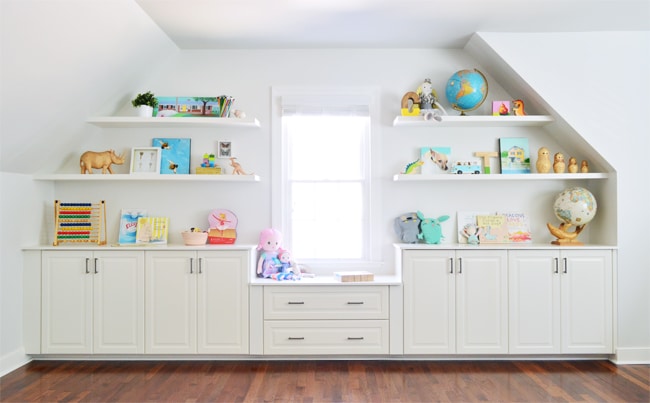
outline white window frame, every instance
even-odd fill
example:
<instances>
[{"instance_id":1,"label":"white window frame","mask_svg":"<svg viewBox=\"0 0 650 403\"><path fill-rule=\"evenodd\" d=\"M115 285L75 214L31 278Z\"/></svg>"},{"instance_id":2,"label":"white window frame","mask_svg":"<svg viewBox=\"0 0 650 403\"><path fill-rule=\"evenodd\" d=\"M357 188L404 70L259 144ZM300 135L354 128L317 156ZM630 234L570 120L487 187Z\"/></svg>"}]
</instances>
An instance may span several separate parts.
<instances>
[{"instance_id":1,"label":"white window frame","mask_svg":"<svg viewBox=\"0 0 650 403\"><path fill-rule=\"evenodd\" d=\"M379 174L376 160L379 155L379 142L372 139L379 134L379 90L375 87L332 87L324 88L302 87L272 87L272 125L271 148L272 181L271 198L271 208L272 226L285 234L284 248L291 249L291 238L289 222L290 215L283 213L291 210L288 204L288 185L286 177L288 170L286 145L286 140L282 125L282 97L337 97L362 98L367 99L370 119L370 133L367 139L368 143L366 149L367 155L363 156L367 166L366 173L365 189L368 202L367 210L368 224L364 230L364 235L366 255L363 259L347 260L338 259L334 260L317 259L298 262L307 266L315 273L330 273L334 270L358 269L373 270L380 270L381 260L379 243L382 226L378 216L381 209Z\"/></svg>"}]
</instances>

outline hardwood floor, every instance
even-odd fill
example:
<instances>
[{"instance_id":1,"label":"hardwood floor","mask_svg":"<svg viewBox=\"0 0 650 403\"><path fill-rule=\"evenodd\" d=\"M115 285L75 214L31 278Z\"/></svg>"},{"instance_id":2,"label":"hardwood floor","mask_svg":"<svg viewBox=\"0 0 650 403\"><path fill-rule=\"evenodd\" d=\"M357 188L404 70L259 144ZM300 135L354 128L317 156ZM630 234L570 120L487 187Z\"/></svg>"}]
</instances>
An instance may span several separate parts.
<instances>
[{"instance_id":1,"label":"hardwood floor","mask_svg":"<svg viewBox=\"0 0 650 403\"><path fill-rule=\"evenodd\" d=\"M571 402L575 401L618 402L650 402L650 365L617 366L607 361L337 361L167 361L163 362L85 361L35 361L0 378L0 402L217 402L355 402Z\"/></svg>"}]
</instances>

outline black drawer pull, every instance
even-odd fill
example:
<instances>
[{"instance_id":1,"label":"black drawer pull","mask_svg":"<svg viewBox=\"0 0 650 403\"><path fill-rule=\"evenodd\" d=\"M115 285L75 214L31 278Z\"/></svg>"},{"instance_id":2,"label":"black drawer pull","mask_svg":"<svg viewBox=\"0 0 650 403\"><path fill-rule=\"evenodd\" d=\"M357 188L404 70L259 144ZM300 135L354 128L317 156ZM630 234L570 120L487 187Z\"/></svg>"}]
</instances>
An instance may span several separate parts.
<instances>
[{"instance_id":1,"label":"black drawer pull","mask_svg":"<svg viewBox=\"0 0 650 403\"><path fill-rule=\"evenodd\" d=\"M351 340L364 340L364 337L349 337L346 339Z\"/></svg>"},{"instance_id":2,"label":"black drawer pull","mask_svg":"<svg viewBox=\"0 0 650 403\"><path fill-rule=\"evenodd\" d=\"M350 305L362 305L365 303L362 301L348 301L347 304Z\"/></svg>"},{"instance_id":3,"label":"black drawer pull","mask_svg":"<svg viewBox=\"0 0 650 403\"><path fill-rule=\"evenodd\" d=\"M302 337L288 337L288 340L303 340L306 338Z\"/></svg>"},{"instance_id":4,"label":"black drawer pull","mask_svg":"<svg viewBox=\"0 0 650 403\"><path fill-rule=\"evenodd\" d=\"M289 301L288 304L291 305L303 305L306 303L303 301Z\"/></svg>"}]
</instances>

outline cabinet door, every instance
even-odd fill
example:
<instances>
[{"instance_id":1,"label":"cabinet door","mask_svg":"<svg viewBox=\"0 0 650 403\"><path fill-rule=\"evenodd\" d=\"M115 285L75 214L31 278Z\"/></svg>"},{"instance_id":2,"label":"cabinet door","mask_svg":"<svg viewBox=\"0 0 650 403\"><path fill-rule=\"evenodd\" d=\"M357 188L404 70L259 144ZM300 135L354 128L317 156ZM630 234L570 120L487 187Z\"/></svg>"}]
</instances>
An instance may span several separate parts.
<instances>
[{"instance_id":1,"label":"cabinet door","mask_svg":"<svg viewBox=\"0 0 650 403\"><path fill-rule=\"evenodd\" d=\"M121 353L144 354L144 251L95 251L94 256L96 264L93 268L93 325L94 345L93 352L102 354Z\"/></svg>"},{"instance_id":2,"label":"cabinet door","mask_svg":"<svg viewBox=\"0 0 650 403\"><path fill-rule=\"evenodd\" d=\"M507 260L507 252L500 250L477 250L475 251L457 251L456 298L457 352L464 354L503 354L508 353L508 319Z\"/></svg>"},{"instance_id":3,"label":"cabinet door","mask_svg":"<svg viewBox=\"0 0 650 403\"><path fill-rule=\"evenodd\" d=\"M91 275L93 262L91 251L44 251L42 257L42 325L41 352L45 354L61 353L66 354L86 354L92 352L92 293L93 279Z\"/></svg>"},{"instance_id":4,"label":"cabinet door","mask_svg":"<svg viewBox=\"0 0 650 403\"><path fill-rule=\"evenodd\" d=\"M514 354L552 354L561 352L560 335L560 291L559 252L551 250L512 250L508 252L509 258L508 274L509 278L509 353Z\"/></svg>"},{"instance_id":5,"label":"cabinet door","mask_svg":"<svg viewBox=\"0 0 650 403\"><path fill-rule=\"evenodd\" d=\"M146 251L145 256L145 282L146 286L145 311L146 324L145 329L146 338L145 353L156 354L196 353L196 277L195 261L196 251Z\"/></svg>"},{"instance_id":6,"label":"cabinet door","mask_svg":"<svg viewBox=\"0 0 650 403\"><path fill-rule=\"evenodd\" d=\"M250 269L249 254L245 251L220 251L218 252L199 252L198 257L197 277L198 281L198 352L213 354L248 354L248 275Z\"/></svg>"},{"instance_id":7,"label":"cabinet door","mask_svg":"<svg viewBox=\"0 0 650 403\"><path fill-rule=\"evenodd\" d=\"M613 346L612 309L613 305L612 282L613 271L612 264L612 252L608 250L570 250L561 252L562 274L561 288L562 302L562 353L613 353Z\"/></svg>"},{"instance_id":8,"label":"cabinet door","mask_svg":"<svg viewBox=\"0 0 650 403\"><path fill-rule=\"evenodd\" d=\"M453 272L454 251L448 250L424 251L409 250L403 252L404 321L404 354L448 354L455 353L456 348L455 333L455 276Z\"/></svg>"}]
</instances>

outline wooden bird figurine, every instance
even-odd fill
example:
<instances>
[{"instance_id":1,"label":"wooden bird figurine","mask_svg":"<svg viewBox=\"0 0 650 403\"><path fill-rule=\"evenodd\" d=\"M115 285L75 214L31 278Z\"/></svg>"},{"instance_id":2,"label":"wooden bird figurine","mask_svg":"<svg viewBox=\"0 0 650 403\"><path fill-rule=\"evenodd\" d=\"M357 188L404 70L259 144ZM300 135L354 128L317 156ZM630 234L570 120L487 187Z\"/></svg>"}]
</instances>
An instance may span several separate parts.
<instances>
[{"instance_id":1,"label":"wooden bird figurine","mask_svg":"<svg viewBox=\"0 0 650 403\"><path fill-rule=\"evenodd\" d=\"M558 239L550 243L558 245L570 243L576 245L583 245L581 242L577 241L577 237L582 231L585 228L586 224L581 225L576 227L573 232L568 231L571 225L572 224L561 223L559 227L556 227L547 222L547 227L552 235Z\"/></svg>"},{"instance_id":2,"label":"wooden bird figurine","mask_svg":"<svg viewBox=\"0 0 650 403\"><path fill-rule=\"evenodd\" d=\"M513 112L515 116L522 116L526 115L526 113L524 109L524 103L523 101L518 99L513 101Z\"/></svg>"},{"instance_id":3,"label":"wooden bird figurine","mask_svg":"<svg viewBox=\"0 0 650 403\"><path fill-rule=\"evenodd\" d=\"M550 172L551 166L550 155L550 151L545 147L541 147L538 151L538 158L536 164L536 168L538 173L546 173Z\"/></svg>"},{"instance_id":4,"label":"wooden bird figurine","mask_svg":"<svg viewBox=\"0 0 650 403\"><path fill-rule=\"evenodd\" d=\"M589 171L589 166L587 161L585 160L584 159L581 163L581 170L580 168L581 173L588 173Z\"/></svg>"},{"instance_id":5,"label":"wooden bird figurine","mask_svg":"<svg viewBox=\"0 0 650 403\"><path fill-rule=\"evenodd\" d=\"M566 164L565 163L564 157L562 153L559 152L554 155L554 158L553 169L555 173L564 173L565 171Z\"/></svg>"},{"instance_id":6,"label":"wooden bird figurine","mask_svg":"<svg viewBox=\"0 0 650 403\"><path fill-rule=\"evenodd\" d=\"M572 157L569 158L568 171L570 173L577 173L578 171L578 167L576 158Z\"/></svg>"}]
</instances>

